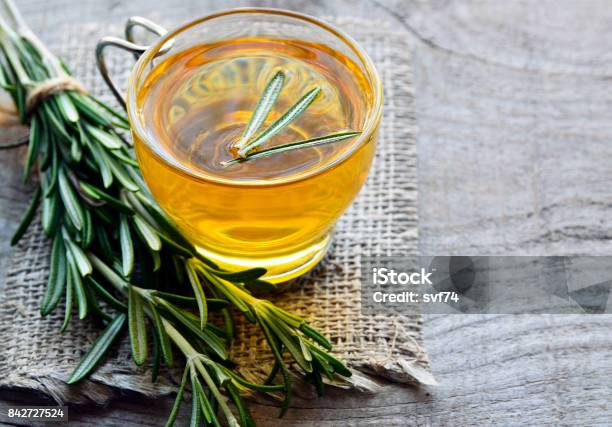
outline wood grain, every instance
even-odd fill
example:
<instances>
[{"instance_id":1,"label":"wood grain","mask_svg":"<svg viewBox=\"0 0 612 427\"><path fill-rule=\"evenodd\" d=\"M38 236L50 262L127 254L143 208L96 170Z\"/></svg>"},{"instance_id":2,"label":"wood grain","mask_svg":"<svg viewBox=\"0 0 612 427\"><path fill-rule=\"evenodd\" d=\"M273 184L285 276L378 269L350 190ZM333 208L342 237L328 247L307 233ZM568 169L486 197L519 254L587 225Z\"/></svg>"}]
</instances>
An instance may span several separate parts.
<instances>
[{"instance_id":1,"label":"wood grain","mask_svg":"<svg viewBox=\"0 0 612 427\"><path fill-rule=\"evenodd\" d=\"M412 33L415 62L419 151L420 245L422 254L511 255L611 254L612 161L612 91L610 85L612 74L612 9L605 1L356 1L336 1L267 1L239 3L289 8L320 16L341 14L389 20ZM426 317L424 324L425 343L440 387L419 390L388 384L378 396L334 392L325 399L298 402L281 422L276 417L277 409L260 403L252 408L261 426L476 425L609 425L611 421L612 315L535 316L457 315ZM160 14L178 21L231 5L220 1L168 1L151 11L147 1L83 1L79 7L71 0L49 2L24 0L22 7L37 30L52 38L51 24L61 18L92 16L118 23L133 13L148 16ZM139 426L162 425L171 403L168 399L146 403L130 395L106 408L87 408L71 412L72 425ZM6 240L25 202L19 182L18 153L0 153L2 187L0 191L0 222L3 231L0 261L6 265ZM0 410L13 400L33 397L15 394L0 401Z\"/></svg>"}]
</instances>

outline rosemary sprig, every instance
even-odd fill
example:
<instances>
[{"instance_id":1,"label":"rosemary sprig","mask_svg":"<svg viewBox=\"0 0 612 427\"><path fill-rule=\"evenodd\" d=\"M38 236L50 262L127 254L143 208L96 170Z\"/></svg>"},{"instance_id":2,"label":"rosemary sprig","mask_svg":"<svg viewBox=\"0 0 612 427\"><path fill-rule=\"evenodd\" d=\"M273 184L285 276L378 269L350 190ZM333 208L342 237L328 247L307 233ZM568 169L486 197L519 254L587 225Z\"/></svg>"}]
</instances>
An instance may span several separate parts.
<instances>
[{"instance_id":1,"label":"rosemary sprig","mask_svg":"<svg viewBox=\"0 0 612 427\"><path fill-rule=\"evenodd\" d=\"M320 88L316 87L309 91L280 117L267 128L254 138L252 137L265 121L274 105L283 87L285 76L282 71L278 71L267 84L259 100L248 124L240 139L233 146L238 149L238 157L221 163L224 167L249 160L266 157L288 151L337 142L359 135L362 132L347 131L293 142L272 147L254 152L256 148L268 141L301 116L316 99L321 92Z\"/></svg>"},{"instance_id":2,"label":"rosemary sprig","mask_svg":"<svg viewBox=\"0 0 612 427\"><path fill-rule=\"evenodd\" d=\"M89 95L74 91L58 92L47 97L32 111L27 111L27 96L45 80L70 76L66 67L48 51L26 26L11 0L0 0L6 12L0 15L0 82L13 98L21 120L32 126L25 177L36 171L38 179L35 195L12 241L16 243L31 223L39 206L42 226L52 242L49 279L41 307L42 315L50 314L65 299L64 330L69 326L75 304L80 319L96 318L107 326L80 361L68 381L74 383L87 377L103 359L122 331L128 329L134 362L144 364L149 358L148 347L152 346L152 371L155 378L161 359L168 368L174 364L173 348L180 351L186 360L186 371L177 400L181 401L188 377L192 385L193 422L203 416L208 423L217 424L220 413L229 425L253 425L252 420L240 394L248 390L285 394L284 413L289 403L292 388L285 357L289 357L320 392L324 377L348 376L351 372L328 353L329 343L303 319L251 294L250 288L273 287L260 279L266 272L262 267L234 273L226 271L200 255L157 205L142 180L131 148L124 143L115 128L128 124L122 116ZM277 362L266 384L253 384L235 373L228 358L230 344L233 338L232 307L260 326ZM224 320L221 324L212 323L208 313L219 309ZM225 393L234 404L237 414L233 413L221 393ZM169 417L170 426L176 416L178 402ZM282 377L282 384L275 383L278 372Z\"/></svg>"}]
</instances>

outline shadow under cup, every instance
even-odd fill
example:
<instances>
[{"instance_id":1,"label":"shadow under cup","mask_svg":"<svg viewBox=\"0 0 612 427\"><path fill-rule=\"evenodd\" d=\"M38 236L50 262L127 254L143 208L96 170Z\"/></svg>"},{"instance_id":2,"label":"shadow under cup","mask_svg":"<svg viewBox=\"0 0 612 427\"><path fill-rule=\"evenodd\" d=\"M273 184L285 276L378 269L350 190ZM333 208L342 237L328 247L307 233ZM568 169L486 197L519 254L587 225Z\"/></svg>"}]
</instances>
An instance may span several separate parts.
<instances>
[{"instance_id":1,"label":"shadow under cup","mask_svg":"<svg viewBox=\"0 0 612 427\"><path fill-rule=\"evenodd\" d=\"M156 200L202 254L223 268L233 271L262 266L268 270L262 279L275 283L285 282L309 271L323 258L329 246L334 225L356 196L366 179L373 158L381 112L382 90L379 78L369 57L351 38L328 25L306 15L271 9L236 9L199 19L168 34L141 56L129 79L127 106L138 159L143 176ZM351 61L350 73L357 73L364 84L362 133L340 154L309 169L275 178L241 180L220 175L206 174L178 160L163 148L143 115L142 94L148 77L165 59L198 45L248 38L298 40L316 44L340 53Z\"/></svg>"}]
</instances>

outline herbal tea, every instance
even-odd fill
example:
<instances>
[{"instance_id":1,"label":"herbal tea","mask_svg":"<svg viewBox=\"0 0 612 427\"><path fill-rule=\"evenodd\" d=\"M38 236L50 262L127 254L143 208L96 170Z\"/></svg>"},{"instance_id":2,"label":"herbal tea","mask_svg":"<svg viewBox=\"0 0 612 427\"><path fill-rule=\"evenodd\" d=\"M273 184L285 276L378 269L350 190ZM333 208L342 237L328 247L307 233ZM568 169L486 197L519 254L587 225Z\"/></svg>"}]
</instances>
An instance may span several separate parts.
<instances>
[{"instance_id":1,"label":"herbal tea","mask_svg":"<svg viewBox=\"0 0 612 427\"><path fill-rule=\"evenodd\" d=\"M287 280L311 268L324 254L329 241L330 228L354 198L366 178L376 144L373 138L357 147L358 137L310 148L303 148L231 165L224 163L237 157L236 142L241 138L262 93L273 76L281 70L284 76L284 86L261 129L265 129L310 90L320 88L317 98L301 116L264 144L264 148L349 130L361 130L374 100L366 77L352 60L327 46L295 40L245 38L195 46L164 59L151 72L139 91L137 102L142 121L155 145L145 144L135 134L137 151L142 172L155 198L205 255L227 268L262 266L268 267L267 279L273 281Z\"/></svg>"}]
</instances>

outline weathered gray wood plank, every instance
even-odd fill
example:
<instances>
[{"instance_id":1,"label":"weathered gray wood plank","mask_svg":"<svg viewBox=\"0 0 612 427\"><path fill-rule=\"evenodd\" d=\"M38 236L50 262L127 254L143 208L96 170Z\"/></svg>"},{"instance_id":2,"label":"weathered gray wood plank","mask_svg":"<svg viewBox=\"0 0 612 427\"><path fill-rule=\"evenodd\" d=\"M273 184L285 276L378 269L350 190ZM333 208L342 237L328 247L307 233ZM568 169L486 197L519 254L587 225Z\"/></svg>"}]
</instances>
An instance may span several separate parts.
<instances>
[{"instance_id":1,"label":"weathered gray wood plank","mask_svg":"<svg viewBox=\"0 0 612 427\"><path fill-rule=\"evenodd\" d=\"M612 128L609 124L611 108L612 40L609 3L597 1L489 2L455 1L417 2L407 1L340 1L247 2L295 9L321 16L336 14L393 19L413 33L419 130L420 243L423 254L610 254L610 232ZM427 316L424 326L425 341L440 387L421 390L389 385L377 396L335 392L323 400L298 401L282 421L275 419L276 408L254 404L253 410L260 425L334 426L339 425L582 425L609 424L612 417L610 377L612 373L612 316ZM88 408L70 415L74 425L145 426L162 424L171 401L142 402L130 397L104 408ZM0 220L13 225L24 202L15 165L18 155L0 153L4 182L12 183L0 190ZM53 6L40 0L23 2L37 29L46 31L59 16L69 20L81 14L72 0L56 0ZM150 2L85 2L83 7L99 18L118 23L134 13L152 16ZM219 1L199 1L165 2L154 9L168 8L165 17L178 20L235 5Z\"/></svg>"},{"instance_id":2,"label":"weathered gray wood plank","mask_svg":"<svg viewBox=\"0 0 612 427\"><path fill-rule=\"evenodd\" d=\"M30 186L23 183L21 178L22 174L23 161L25 154L25 147L7 150L0 150L0 182L2 186L0 190L0 276L3 278L9 262L12 251L10 244L11 237L24 211L28 204L32 192ZM3 279L0 279L0 293L2 289Z\"/></svg>"},{"instance_id":3,"label":"weathered gray wood plank","mask_svg":"<svg viewBox=\"0 0 612 427\"><path fill-rule=\"evenodd\" d=\"M611 248L608 216L612 190L608 183L612 177L612 146L609 142L612 131L609 121L612 98L609 83L604 41L596 46L590 42L596 37L607 38L601 31L610 9L597 2L463 2L420 3L412 8L397 8L397 14L421 41L415 52L415 70L417 86L417 111L419 126L419 192L420 240L422 253L503 254L609 254Z\"/></svg>"}]
</instances>

